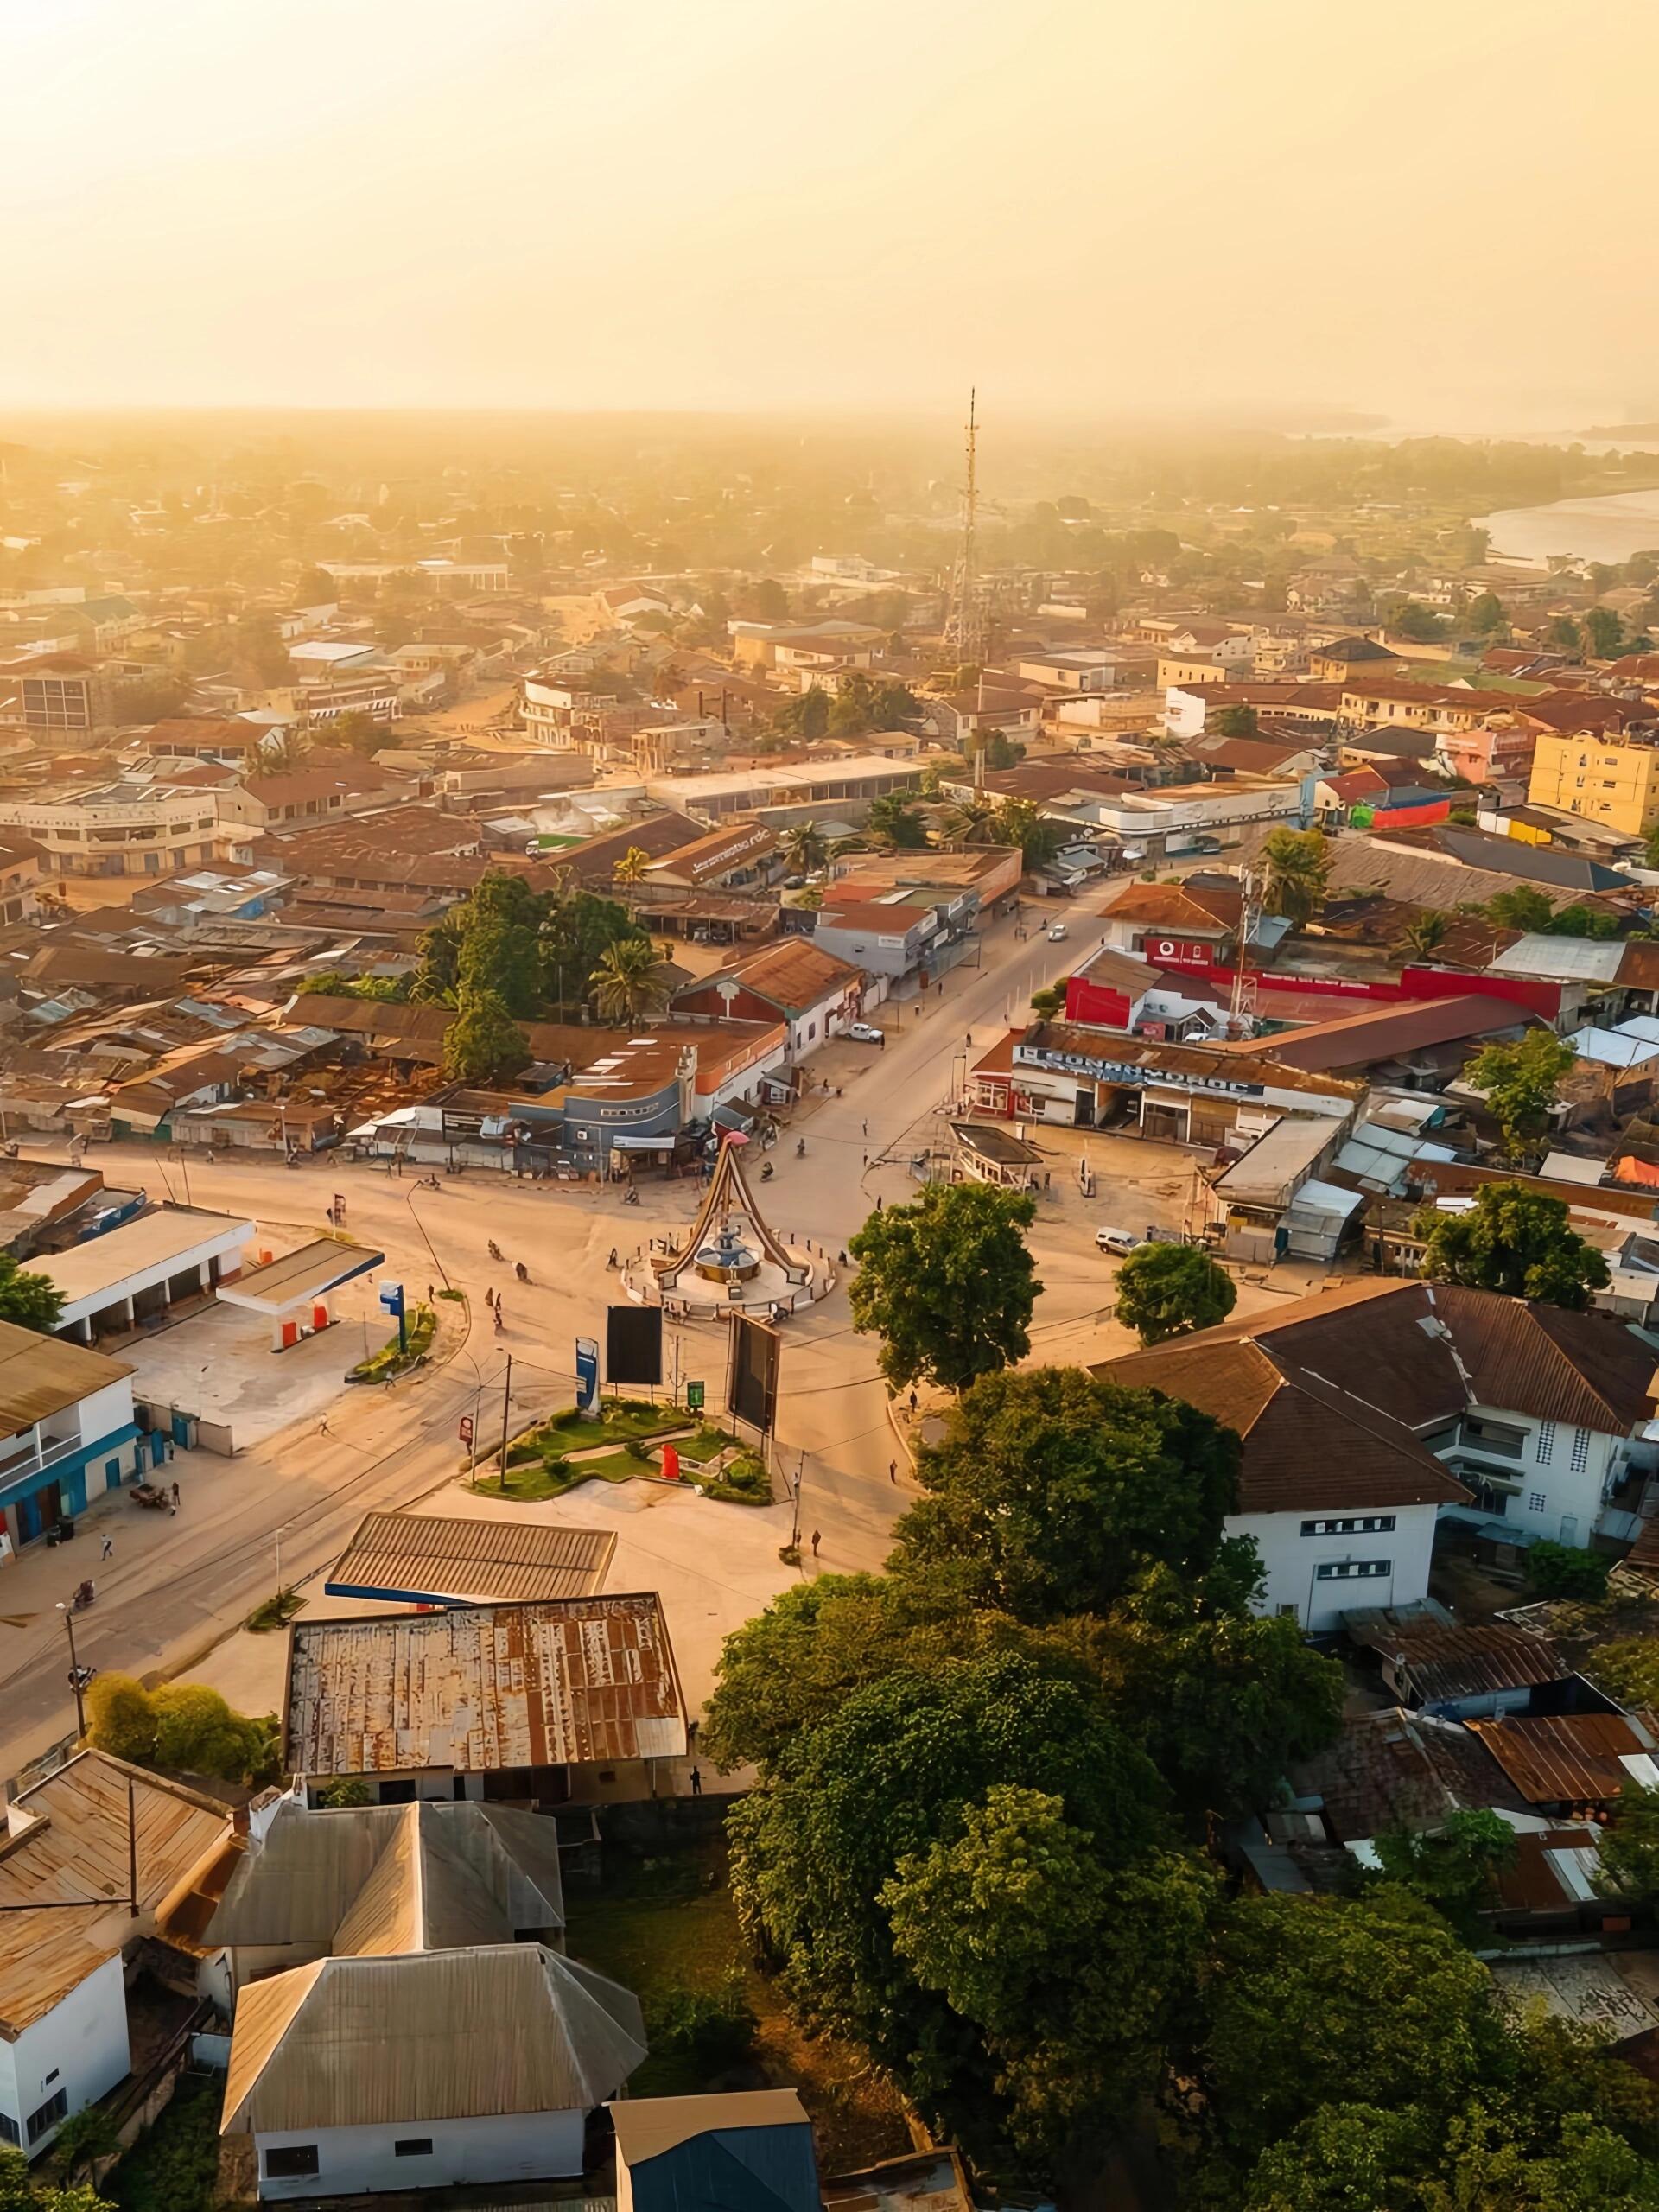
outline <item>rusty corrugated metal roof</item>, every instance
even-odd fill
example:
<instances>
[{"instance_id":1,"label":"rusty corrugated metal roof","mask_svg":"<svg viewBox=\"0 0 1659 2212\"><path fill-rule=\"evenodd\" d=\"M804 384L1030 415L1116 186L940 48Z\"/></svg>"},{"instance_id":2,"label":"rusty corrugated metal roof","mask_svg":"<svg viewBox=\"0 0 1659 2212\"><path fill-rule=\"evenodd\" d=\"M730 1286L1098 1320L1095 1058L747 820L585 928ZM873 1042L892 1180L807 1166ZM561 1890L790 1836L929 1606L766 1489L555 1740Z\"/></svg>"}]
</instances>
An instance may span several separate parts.
<instances>
[{"instance_id":1,"label":"rusty corrugated metal roof","mask_svg":"<svg viewBox=\"0 0 1659 2212\"><path fill-rule=\"evenodd\" d=\"M1616 1801L1630 1777L1621 1760L1653 1752L1655 1733L1637 1719L1621 1714L1580 1714L1567 1716L1515 1717L1468 1723L1529 1803L1592 1803Z\"/></svg>"},{"instance_id":2,"label":"rusty corrugated metal roof","mask_svg":"<svg viewBox=\"0 0 1659 2212\"><path fill-rule=\"evenodd\" d=\"M284 1730L289 1770L313 1777L437 1769L471 1772L684 1755L685 1714L665 1624L655 1592L511 1605L457 1606L442 1613L296 1622L291 1626Z\"/></svg>"}]
</instances>

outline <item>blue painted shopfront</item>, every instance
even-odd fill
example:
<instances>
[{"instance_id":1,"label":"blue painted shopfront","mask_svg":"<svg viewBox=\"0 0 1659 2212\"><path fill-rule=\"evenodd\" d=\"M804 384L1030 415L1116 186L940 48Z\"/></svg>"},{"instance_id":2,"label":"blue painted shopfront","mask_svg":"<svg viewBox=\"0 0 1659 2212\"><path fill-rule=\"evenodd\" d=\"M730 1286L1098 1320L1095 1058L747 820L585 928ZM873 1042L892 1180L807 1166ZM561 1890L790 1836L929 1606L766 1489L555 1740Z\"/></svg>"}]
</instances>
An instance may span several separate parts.
<instances>
[{"instance_id":1,"label":"blue painted shopfront","mask_svg":"<svg viewBox=\"0 0 1659 2212\"><path fill-rule=\"evenodd\" d=\"M142 1434L137 1425L130 1422L0 1489L0 1509L14 1509L18 1542L24 1545L41 1539L59 1520L74 1517L86 1510L90 1498L138 1478L143 1453L131 1448Z\"/></svg>"}]
</instances>

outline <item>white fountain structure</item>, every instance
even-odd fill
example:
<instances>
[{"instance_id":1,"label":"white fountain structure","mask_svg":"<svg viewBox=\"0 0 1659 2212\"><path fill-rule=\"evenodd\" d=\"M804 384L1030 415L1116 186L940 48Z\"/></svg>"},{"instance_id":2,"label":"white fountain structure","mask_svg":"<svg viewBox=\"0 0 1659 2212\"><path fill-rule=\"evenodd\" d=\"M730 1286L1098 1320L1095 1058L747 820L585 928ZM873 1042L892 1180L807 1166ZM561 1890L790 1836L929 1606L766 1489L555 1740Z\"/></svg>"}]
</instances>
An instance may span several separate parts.
<instances>
[{"instance_id":1,"label":"white fountain structure","mask_svg":"<svg viewBox=\"0 0 1659 2212\"><path fill-rule=\"evenodd\" d=\"M773 1313L798 1309L824 1295L835 1281L827 1254L808 1244L791 1247L779 1238L760 1211L741 1164L741 1147L728 1133L721 1143L715 1166L696 1217L680 1241L669 1240L626 1272L628 1294L640 1302L671 1304L693 1316L734 1313Z\"/></svg>"}]
</instances>

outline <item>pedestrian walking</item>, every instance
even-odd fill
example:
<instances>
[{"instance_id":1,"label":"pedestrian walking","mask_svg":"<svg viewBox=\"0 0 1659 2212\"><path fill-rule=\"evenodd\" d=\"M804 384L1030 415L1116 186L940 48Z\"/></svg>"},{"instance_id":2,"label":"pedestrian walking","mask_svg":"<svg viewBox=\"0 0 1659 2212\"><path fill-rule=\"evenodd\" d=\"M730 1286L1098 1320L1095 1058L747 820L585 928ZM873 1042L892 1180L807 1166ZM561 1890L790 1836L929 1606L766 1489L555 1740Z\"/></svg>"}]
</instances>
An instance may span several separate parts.
<instances>
[{"instance_id":1,"label":"pedestrian walking","mask_svg":"<svg viewBox=\"0 0 1659 2212\"><path fill-rule=\"evenodd\" d=\"M869 1155L867 1150L862 1154L862 1165L867 1170L869 1164Z\"/></svg>"},{"instance_id":2,"label":"pedestrian walking","mask_svg":"<svg viewBox=\"0 0 1659 2212\"><path fill-rule=\"evenodd\" d=\"M896 1484L897 1474L897 1468L896 1460L890 1460L889 1466L889 1476L890 1483Z\"/></svg>"},{"instance_id":3,"label":"pedestrian walking","mask_svg":"<svg viewBox=\"0 0 1659 2212\"><path fill-rule=\"evenodd\" d=\"M694 1764L691 1769L690 1777L691 1796L698 1798L702 1793L702 1781L699 1768Z\"/></svg>"},{"instance_id":4,"label":"pedestrian walking","mask_svg":"<svg viewBox=\"0 0 1659 2212\"><path fill-rule=\"evenodd\" d=\"M864 1120L861 1123L861 1134L864 1138L868 1139L868 1120Z\"/></svg>"},{"instance_id":5,"label":"pedestrian walking","mask_svg":"<svg viewBox=\"0 0 1659 2212\"><path fill-rule=\"evenodd\" d=\"M917 1414L918 1407L918 1400L917 1392L912 1389L909 1394L909 1408L912 1418Z\"/></svg>"},{"instance_id":6,"label":"pedestrian walking","mask_svg":"<svg viewBox=\"0 0 1659 2212\"><path fill-rule=\"evenodd\" d=\"M811 1553L816 1560L818 1554L821 1540L821 1533L816 1530L811 1533L810 1542Z\"/></svg>"},{"instance_id":7,"label":"pedestrian walking","mask_svg":"<svg viewBox=\"0 0 1659 2212\"><path fill-rule=\"evenodd\" d=\"M170 1485L170 1496L172 1510L177 1512L181 1497L180 1486L175 1478Z\"/></svg>"},{"instance_id":8,"label":"pedestrian walking","mask_svg":"<svg viewBox=\"0 0 1659 2212\"><path fill-rule=\"evenodd\" d=\"M101 1560L107 1560L112 1557L114 1547L112 1536L106 1532L102 1538Z\"/></svg>"},{"instance_id":9,"label":"pedestrian walking","mask_svg":"<svg viewBox=\"0 0 1659 2212\"><path fill-rule=\"evenodd\" d=\"M174 1459L175 1449L173 1439L169 1437L165 1440L166 1446L166 1457L169 1463Z\"/></svg>"}]
</instances>

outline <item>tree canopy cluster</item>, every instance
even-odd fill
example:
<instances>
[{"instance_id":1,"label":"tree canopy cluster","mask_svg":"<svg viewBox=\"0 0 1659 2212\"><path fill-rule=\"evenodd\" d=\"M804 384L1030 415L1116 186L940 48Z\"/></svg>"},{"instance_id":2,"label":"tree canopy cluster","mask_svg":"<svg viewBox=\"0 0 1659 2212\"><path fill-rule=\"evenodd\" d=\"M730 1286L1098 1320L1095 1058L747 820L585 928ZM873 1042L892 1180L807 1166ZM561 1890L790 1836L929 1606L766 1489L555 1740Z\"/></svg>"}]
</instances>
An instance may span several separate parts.
<instances>
[{"instance_id":1,"label":"tree canopy cluster","mask_svg":"<svg viewBox=\"0 0 1659 2212\"><path fill-rule=\"evenodd\" d=\"M164 1683L151 1691L130 1675L100 1672L86 1693L88 1738L96 1747L132 1764L245 1784L270 1778L276 1770L280 1751L275 1719L251 1718L236 1713L219 1693L204 1685L184 1682Z\"/></svg>"},{"instance_id":2,"label":"tree canopy cluster","mask_svg":"<svg viewBox=\"0 0 1659 2212\"><path fill-rule=\"evenodd\" d=\"M834 699L816 683L780 708L772 719L777 731L814 741L825 736L847 739L907 727L920 710L915 696L903 682L854 672L841 677Z\"/></svg>"},{"instance_id":3,"label":"tree canopy cluster","mask_svg":"<svg viewBox=\"0 0 1659 2212\"><path fill-rule=\"evenodd\" d=\"M1251 1612L1259 1573L1253 1546L1223 1534L1236 1484L1238 1439L1194 1408L1071 1369L987 1374L963 1390L943 1442L919 1453L920 1500L901 1521L886 1574L820 1578L789 1592L727 1641L703 1742L722 1766L753 1765L759 1783L730 1815L734 1889L744 1923L804 2029L841 2037L1000 2180L1044 2183L1093 2171L1112 2135L1154 2114L1186 2202L1242 2212L1572 2212L1659 2204L1659 2091L1560 2023L1521 2023L1503 2012L1468 1941L1514 1836L1486 1815L1458 1816L1433 1836L1384 1838L1380 1873L1357 1878L1354 1896L1230 1896L1204 1842L1216 1821L1262 1805L1288 1764L1331 1738L1341 1711L1341 1675L1286 1621ZM1659 1883L1659 1845L1637 1873Z\"/></svg>"},{"instance_id":4,"label":"tree canopy cluster","mask_svg":"<svg viewBox=\"0 0 1659 2212\"><path fill-rule=\"evenodd\" d=\"M1572 1229L1567 1204L1516 1181L1484 1185L1469 1210L1452 1214L1426 1207L1415 1225L1427 1242L1421 1272L1427 1278L1578 1309L1587 1306L1590 1293L1610 1281L1604 1256Z\"/></svg>"},{"instance_id":5,"label":"tree canopy cluster","mask_svg":"<svg viewBox=\"0 0 1659 2212\"><path fill-rule=\"evenodd\" d=\"M462 1081L485 1083L509 1079L528 1065L531 1054L521 1023L569 1019L595 1002L602 1018L631 1023L663 1008L668 995L666 969L645 929L623 903L580 888L542 893L513 872L492 868L468 895L426 932L407 995L413 1001L452 1006L458 1014L445 1039L445 1072Z\"/></svg>"}]
</instances>

